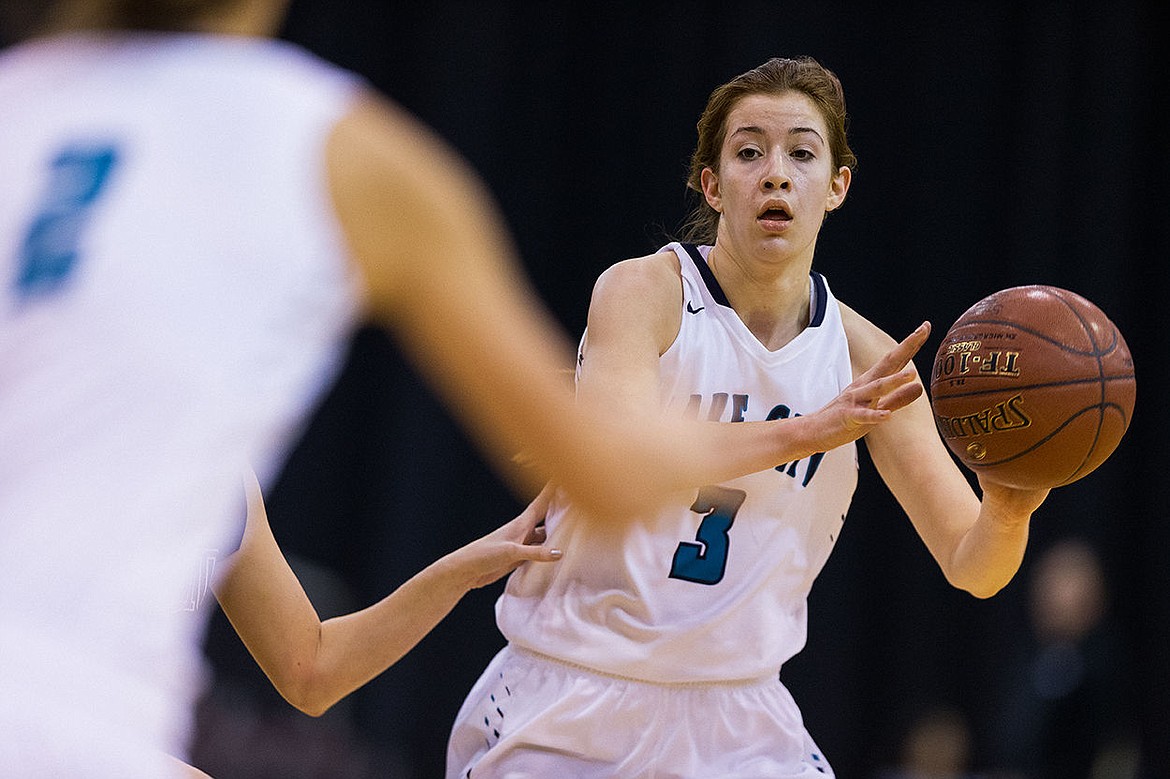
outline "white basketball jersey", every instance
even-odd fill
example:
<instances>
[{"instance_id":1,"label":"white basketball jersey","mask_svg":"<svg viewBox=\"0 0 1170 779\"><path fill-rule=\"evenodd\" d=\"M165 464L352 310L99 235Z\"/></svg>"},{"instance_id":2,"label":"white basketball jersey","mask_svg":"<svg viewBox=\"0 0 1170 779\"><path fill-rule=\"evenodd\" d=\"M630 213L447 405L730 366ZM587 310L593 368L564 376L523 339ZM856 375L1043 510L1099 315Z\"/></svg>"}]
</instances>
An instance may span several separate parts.
<instances>
[{"instance_id":1,"label":"white basketball jersey","mask_svg":"<svg viewBox=\"0 0 1170 779\"><path fill-rule=\"evenodd\" d=\"M285 44L195 35L133 34L58 37L24 44L0 55L0 444L0 763L29 776L159 776L158 750L185 750L190 710L202 671L200 639L207 612L191 614L207 593L216 560L242 527L244 466L270 476L340 363L362 301L328 198L324 155L327 134L355 99L357 80Z\"/></svg>"},{"instance_id":2,"label":"white basketball jersey","mask_svg":"<svg viewBox=\"0 0 1170 779\"><path fill-rule=\"evenodd\" d=\"M841 530L857 479L856 448L850 445L700 490L693 503L681 503L654 516L598 527L558 500L546 520L551 545L565 551L557 565L525 565L512 574L496 607L499 627L512 644L605 673L664 683L753 679L772 675L805 644L806 599ZM782 419L818 411L852 382L849 353L839 309L822 276L812 273L810 326L780 350L768 351L751 333L731 307L704 260L709 248L670 244L682 264L683 309L680 333L660 360L662 402L695 418L724 422ZM589 360L587 345L580 359Z\"/></svg>"}]
</instances>

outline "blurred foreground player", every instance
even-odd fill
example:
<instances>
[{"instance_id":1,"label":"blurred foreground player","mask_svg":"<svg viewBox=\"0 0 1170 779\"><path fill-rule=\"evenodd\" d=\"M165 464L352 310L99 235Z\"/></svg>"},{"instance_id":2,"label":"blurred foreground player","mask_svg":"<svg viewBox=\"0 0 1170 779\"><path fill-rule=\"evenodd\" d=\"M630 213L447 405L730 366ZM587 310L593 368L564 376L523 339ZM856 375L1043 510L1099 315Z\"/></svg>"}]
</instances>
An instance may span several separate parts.
<instances>
[{"instance_id":1,"label":"blurred foreground player","mask_svg":"<svg viewBox=\"0 0 1170 779\"><path fill-rule=\"evenodd\" d=\"M274 475L297 431L333 376L356 321L368 315L389 326L501 470L518 449L528 453L536 480L552 479L584 504L637 505L648 486L694 483L715 453L692 424L694 439L647 456L661 432L579 412L558 375L563 345L520 276L490 198L473 174L430 133L347 74L269 36L285 12L283 0L62 0L3 7L34 22L34 35L0 55L0 168L6 177L0 201L0 547L6 556L0 602L0 765L26 776L160 777L178 769L166 753L183 755L201 672L201 623L189 612L207 590L220 551L229 548L244 501L240 475L253 465L263 481ZM727 469L764 468L775 459L771 429L743 430ZM855 410L859 416L888 414L865 403Z\"/></svg>"}]
</instances>

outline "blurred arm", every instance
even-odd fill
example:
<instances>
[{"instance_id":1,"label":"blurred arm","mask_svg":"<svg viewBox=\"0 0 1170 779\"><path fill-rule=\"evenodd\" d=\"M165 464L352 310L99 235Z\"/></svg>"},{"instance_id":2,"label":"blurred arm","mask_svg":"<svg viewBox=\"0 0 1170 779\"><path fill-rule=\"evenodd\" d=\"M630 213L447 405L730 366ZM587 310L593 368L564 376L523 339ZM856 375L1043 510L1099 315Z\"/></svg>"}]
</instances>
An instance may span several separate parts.
<instances>
[{"instance_id":1,"label":"blurred arm","mask_svg":"<svg viewBox=\"0 0 1170 779\"><path fill-rule=\"evenodd\" d=\"M633 419L650 419L660 412L659 359L678 336L682 314L682 293L678 258L672 251L617 263L600 276L592 296L577 392L584 406L605 413ZM798 459L848 443L891 418L891 414L922 391L908 362L930 333L925 325L900 344L890 343L888 350L862 375L830 403L815 413L781 420L732 423L693 422L675 446L691 448L698 456L689 470L678 470L673 488L690 488L724 481Z\"/></svg>"},{"instance_id":2,"label":"blurred arm","mask_svg":"<svg viewBox=\"0 0 1170 779\"><path fill-rule=\"evenodd\" d=\"M585 417L576 407L562 372L572 366L573 350L525 281L491 195L458 156L413 119L377 98L369 98L340 123L329 142L328 159L332 197L352 253L368 286L371 314L394 332L405 351L470 431L498 470L534 493L547 480L555 480L584 504L596 506L644 499L631 485L631 474L642 468L653 472L651 431L622 434L617 422ZM534 468L519 469L511 459L521 451Z\"/></svg>"}]
</instances>

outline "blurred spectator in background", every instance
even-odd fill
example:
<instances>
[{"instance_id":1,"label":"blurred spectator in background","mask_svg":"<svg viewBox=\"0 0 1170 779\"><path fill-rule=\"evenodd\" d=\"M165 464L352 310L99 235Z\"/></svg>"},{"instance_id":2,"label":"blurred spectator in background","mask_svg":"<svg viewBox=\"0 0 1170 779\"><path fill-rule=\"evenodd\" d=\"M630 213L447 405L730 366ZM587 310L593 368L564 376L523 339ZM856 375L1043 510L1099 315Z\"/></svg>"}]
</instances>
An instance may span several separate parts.
<instances>
[{"instance_id":1,"label":"blurred spectator in background","mask_svg":"<svg viewBox=\"0 0 1170 779\"><path fill-rule=\"evenodd\" d=\"M897 766L879 771L875 779L988 779L985 775L971 772L972 735L968 719L960 710L949 706L937 706L926 711L913 721L904 739Z\"/></svg>"},{"instance_id":2,"label":"blurred spectator in background","mask_svg":"<svg viewBox=\"0 0 1170 779\"><path fill-rule=\"evenodd\" d=\"M1029 576L1028 607L1030 630L1015 661L1003 678L1006 685L1000 696L1002 703L989 740L1000 779L1132 779L1136 774L1137 753L1128 664L1110 620L1106 581L1096 549L1084 540L1069 537L1050 546L1037 561Z\"/></svg>"}]
</instances>

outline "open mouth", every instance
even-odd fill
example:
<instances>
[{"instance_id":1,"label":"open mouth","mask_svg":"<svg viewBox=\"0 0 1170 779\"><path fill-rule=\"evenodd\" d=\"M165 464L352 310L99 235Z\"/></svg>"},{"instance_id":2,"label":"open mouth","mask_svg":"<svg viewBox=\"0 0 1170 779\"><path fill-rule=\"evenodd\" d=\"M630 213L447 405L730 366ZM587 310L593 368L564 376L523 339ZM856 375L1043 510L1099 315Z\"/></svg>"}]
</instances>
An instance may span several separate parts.
<instances>
[{"instance_id":1,"label":"open mouth","mask_svg":"<svg viewBox=\"0 0 1170 779\"><path fill-rule=\"evenodd\" d=\"M784 208L778 207L767 209L760 214L759 219L772 221L781 220L787 220L791 218L790 214Z\"/></svg>"}]
</instances>

